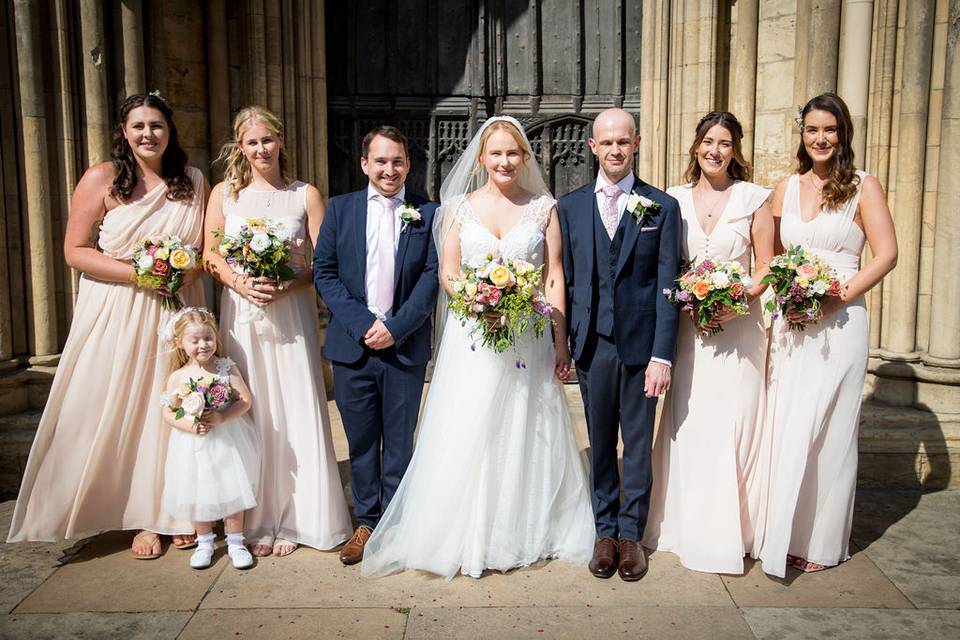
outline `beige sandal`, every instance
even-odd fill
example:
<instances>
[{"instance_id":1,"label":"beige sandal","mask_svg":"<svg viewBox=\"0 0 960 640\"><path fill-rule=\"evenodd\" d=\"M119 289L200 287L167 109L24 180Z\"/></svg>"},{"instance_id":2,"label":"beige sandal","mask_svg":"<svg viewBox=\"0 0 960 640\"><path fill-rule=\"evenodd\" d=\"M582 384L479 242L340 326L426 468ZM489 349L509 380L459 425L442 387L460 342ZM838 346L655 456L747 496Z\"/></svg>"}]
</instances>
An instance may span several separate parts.
<instances>
[{"instance_id":1,"label":"beige sandal","mask_svg":"<svg viewBox=\"0 0 960 640\"><path fill-rule=\"evenodd\" d=\"M144 560L150 560L159 558L162 554L162 548L160 544L160 540L158 534L147 530L142 530L133 537L131 549L131 553L135 559ZM135 543L139 542L150 548L151 554L139 554L132 548ZM147 536L153 536L153 540L149 542L144 541ZM153 551L154 547L158 550Z\"/></svg>"}]
</instances>

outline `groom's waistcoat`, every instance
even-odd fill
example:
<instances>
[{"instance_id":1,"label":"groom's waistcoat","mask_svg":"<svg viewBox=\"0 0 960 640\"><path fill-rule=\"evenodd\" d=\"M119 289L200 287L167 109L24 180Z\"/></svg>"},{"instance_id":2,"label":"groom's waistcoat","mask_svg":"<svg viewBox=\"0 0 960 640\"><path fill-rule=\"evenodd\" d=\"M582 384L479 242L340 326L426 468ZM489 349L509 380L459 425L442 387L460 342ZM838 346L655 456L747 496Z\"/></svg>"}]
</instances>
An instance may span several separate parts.
<instances>
[{"instance_id":1,"label":"groom's waistcoat","mask_svg":"<svg viewBox=\"0 0 960 640\"><path fill-rule=\"evenodd\" d=\"M600 334L607 337L614 337L614 287L616 275L616 271L624 235L623 222L624 214L611 241L603 224L594 223L594 239L598 265L596 273L597 282L594 305L596 312L596 331Z\"/></svg>"}]
</instances>

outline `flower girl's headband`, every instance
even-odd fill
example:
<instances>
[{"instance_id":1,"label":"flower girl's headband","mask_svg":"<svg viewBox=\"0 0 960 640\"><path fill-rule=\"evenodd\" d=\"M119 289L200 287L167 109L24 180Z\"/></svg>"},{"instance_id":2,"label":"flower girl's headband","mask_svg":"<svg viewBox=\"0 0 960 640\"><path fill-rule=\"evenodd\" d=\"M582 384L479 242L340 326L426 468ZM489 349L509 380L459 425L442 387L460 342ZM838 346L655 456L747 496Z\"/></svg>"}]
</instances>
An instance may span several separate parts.
<instances>
[{"instance_id":1,"label":"flower girl's headband","mask_svg":"<svg viewBox=\"0 0 960 640\"><path fill-rule=\"evenodd\" d=\"M185 307L172 314L168 321L158 329L158 335L163 343L173 345L175 338L175 330L177 322L186 314L190 312L195 312L213 318L213 314L205 308L199 307Z\"/></svg>"}]
</instances>

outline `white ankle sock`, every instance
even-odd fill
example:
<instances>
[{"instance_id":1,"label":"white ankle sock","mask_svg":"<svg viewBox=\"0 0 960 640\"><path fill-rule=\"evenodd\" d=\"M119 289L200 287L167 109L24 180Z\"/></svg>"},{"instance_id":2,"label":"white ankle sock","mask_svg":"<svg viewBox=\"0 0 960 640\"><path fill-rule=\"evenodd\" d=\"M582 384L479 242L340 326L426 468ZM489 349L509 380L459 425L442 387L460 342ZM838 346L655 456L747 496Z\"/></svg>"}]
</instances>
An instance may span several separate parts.
<instances>
[{"instance_id":1,"label":"white ankle sock","mask_svg":"<svg viewBox=\"0 0 960 640\"><path fill-rule=\"evenodd\" d=\"M228 548L240 547L244 547L244 534L241 532L237 533L226 533L226 541L228 545Z\"/></svg>"},{"instance_id":2,"label":"white ankle sock","mask_svg":"<svg viewBox=\"0 0 960 640\"><path fill-rule=\"evenodd\" d=\"M216 536L212 532L207 534L201 534L197 535L197 542L199 548L213 548L213 544Z\"/></svg>"}]
</instances>

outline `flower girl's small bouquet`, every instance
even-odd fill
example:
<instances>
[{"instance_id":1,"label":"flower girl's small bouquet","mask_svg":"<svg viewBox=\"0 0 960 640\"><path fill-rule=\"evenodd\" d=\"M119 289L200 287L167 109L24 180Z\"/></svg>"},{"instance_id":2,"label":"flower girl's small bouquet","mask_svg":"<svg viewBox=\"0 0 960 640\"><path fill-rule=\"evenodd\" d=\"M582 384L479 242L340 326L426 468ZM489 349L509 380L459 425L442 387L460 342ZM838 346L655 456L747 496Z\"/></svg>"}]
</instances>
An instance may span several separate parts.
<instances>
[{"instance_id":1,"label":"flower girl's small bouquet","mask_svg":"<svg viewBox=\"0 0 960 640\"><path fill-rule=\"evenodd\" d=\"M136 283L139 287L145 287L156 290L165 288L171 295L161 298L161 305L168 310L179 310L183 304L177 293L182 284L186 273L197 266L199 261L197 251L193 246L183 243L178 236L166 236L164 237L146 237L135 246L133 258Z\"/></svg>"},{"instance_id":2,"label":"flower girl's small bouquet","mask_svg":"<svg viewBox=\"0 0 960 640\"><path fill-rule=\"evenodd\" d=\"M264 277L271 278L280 285L284 282L294 280L297 276L290 266L292 247L302 245L303 239L294 239L288 227L280 220L271 220L260 218L249 218L236 235L229 235L215 231L215 236L220 239L218 250L228 264L253 277Z\"/></svg>"},{"instance_id":3,"label":"flower girl's small bouquet","mask_svg":"<svg viewBox=\"0 0 960 640\"><path fill-rule=\"evenodd\" d=\"M771 285L774 297L767 301L765 308L776 318L782 315L788 318L791 311L802 311L807 318L801 322L788 321L788 325L791 329L803 331L807 324L817 324L823 298L830 296L839 296L841 285L832 268L818 257L799 246L791 245L785 253L774 257L770 264L770 272L761 282Z\"/></svg>"},{"instance_id":4,"label":"flower girl's small bouquet","mask_svg":"<svg viewBox=\"0 0 960 640\"><path fill-rule=\"evenodd\" d=\"M481 259L462 264L459 277L450 278L453 293L448 302L448 307L464 327L468 321L476 321L470 335L482 345L499 353L515 345L521 334L532 328L538 339L551 323L552 308L545 300L540 289L542 280L543 266L536 267L529 262L519 259L510 260L488 254ZM500 322L491 325L484 317L487 312L494 312L500 316ZM526 367L522 360L518 359L516 363L517 368Z\"/></svg>"},{"instance_id":5,"label":"flower girl's small bouquet","mask_svg":"<svg viewBox=\"0 0 960 640\"><path fill-rule=\"evenodd\" d=\"M231 403L236 398L236 393L232 387L214 374L197 379L190 378L188 382L180 386L173 395L180 401L177 405L167 400L168 405L177 420L189 415L195 423L199 423L202 413L207 410L219 410Z\"/></svg>"},{"instance_id":6,"label":"flower girl's small bouquet","mask_svg":"<svg viewBox=\"0 0 960 640\"><path fill-rule=\"evenodd\" d=\"M749 314L747 291L752 285L752 280L738 261L717 262L708 258L696 263L688 263L672 288L664 289L663 293L668 300L680 306L681 310L690 314L698 331L703 335L715 335L723 330L722 326L706 327L725 310L731 310L737 315Z\"/></svg>"}]
</instances>

